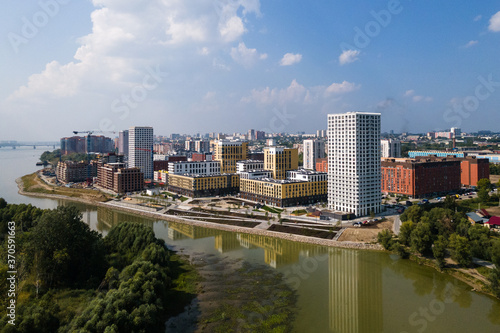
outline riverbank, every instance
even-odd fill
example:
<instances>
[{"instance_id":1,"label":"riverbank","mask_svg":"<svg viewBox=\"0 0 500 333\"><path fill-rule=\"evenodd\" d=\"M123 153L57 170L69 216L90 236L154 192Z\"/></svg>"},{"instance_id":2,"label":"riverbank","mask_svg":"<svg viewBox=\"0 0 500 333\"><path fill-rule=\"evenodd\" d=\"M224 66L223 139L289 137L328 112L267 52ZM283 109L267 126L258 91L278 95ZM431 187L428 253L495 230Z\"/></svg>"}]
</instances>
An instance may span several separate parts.
<instances>
[{"instance_id":1,"label":"riverbank","mask_svg":"<svg viewBox=\"0 0 500 333\"><path fill-rule=\"evenodd\" d=\"M188 225L196 226L224 231L257 235L282 239L290 241L310 244L324 246L350 249L365 250L374 250L379 251L384 250L380 244L370 243L331 240L279 232L262 229L248 228L208 222L195 220L161 213L143 210L140 206L134 207L125 207L121 205L115 204L111 201L104 202L95 200L91 200L81 197L72 197L59 194L54 194L43 192L30 192L25 190L22 177L15 180L19 189L18 193L22 195L71 201L99 207L104 207L109 209L113 209L141 216L160 220L176 222Z\"/></svg>"}]
</instances>

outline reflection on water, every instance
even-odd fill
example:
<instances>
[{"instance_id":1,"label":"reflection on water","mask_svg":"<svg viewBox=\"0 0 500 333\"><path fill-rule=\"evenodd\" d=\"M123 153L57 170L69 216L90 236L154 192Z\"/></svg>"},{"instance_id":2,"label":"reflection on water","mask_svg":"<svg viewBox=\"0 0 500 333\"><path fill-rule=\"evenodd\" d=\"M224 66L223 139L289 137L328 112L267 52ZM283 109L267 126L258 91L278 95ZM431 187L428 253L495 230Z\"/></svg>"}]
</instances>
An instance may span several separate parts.
<instances>
[{"instance_id":1,"label":"reflection on water","mask_svg":"<svg viewBox=\"0 0 500 333\"><path fill-rule=\"evenodd\" d=\"M358 251L332 248L329 251L329 308L330 306L329 327L332 332L383 332L383 319L382 266L376 261L369 259L370 253L366 253Z\"/></svg>"}]
</instances>

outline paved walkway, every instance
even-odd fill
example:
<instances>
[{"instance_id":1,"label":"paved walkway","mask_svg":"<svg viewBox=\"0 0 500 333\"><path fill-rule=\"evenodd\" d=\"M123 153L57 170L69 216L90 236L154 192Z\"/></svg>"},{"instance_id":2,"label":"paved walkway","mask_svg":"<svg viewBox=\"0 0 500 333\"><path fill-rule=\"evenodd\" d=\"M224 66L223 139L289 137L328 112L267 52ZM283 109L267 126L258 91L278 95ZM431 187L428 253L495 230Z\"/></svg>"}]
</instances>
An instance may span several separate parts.
<instances>
[{"instance_id":1,"label":"paved walkway","mask_svg":"<svg viewBox=\"0 0 500 333\"><path fill-rule=\"evenodd\" d=\"M397 215L394 221L393 226L393 230L394 234L399 235L401 224L400 216L398 215Z\"/></svg>"}]
</instances>

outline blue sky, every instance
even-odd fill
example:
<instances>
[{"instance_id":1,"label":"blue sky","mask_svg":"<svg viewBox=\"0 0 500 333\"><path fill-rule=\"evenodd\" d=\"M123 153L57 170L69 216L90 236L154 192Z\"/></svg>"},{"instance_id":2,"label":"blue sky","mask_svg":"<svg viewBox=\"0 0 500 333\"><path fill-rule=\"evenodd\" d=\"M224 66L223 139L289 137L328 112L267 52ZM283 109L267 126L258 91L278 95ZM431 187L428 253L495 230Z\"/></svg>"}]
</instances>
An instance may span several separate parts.
<instances>
[{"instance_id":1,"label":"blue sky","mask_svg":"<svg viewBox=\"0 0 500 333\"><path fill-rule=\"evenodd\" d=\"M118 131L134 125L153 125L157 134L208 132L246 132L250 127L270 132L311 133L326 127L326 114L351 111L382 112L382 131L421 132L459 127L466 131L485 129L498 131L500 116L500 3L496 1L341 1L337 0L305 2L244 0L96 0L89 1L45 0L30 3L7 0L1 13L0 122L0 140L55 140L76 130Z\"/></svg>"}]
</instances>

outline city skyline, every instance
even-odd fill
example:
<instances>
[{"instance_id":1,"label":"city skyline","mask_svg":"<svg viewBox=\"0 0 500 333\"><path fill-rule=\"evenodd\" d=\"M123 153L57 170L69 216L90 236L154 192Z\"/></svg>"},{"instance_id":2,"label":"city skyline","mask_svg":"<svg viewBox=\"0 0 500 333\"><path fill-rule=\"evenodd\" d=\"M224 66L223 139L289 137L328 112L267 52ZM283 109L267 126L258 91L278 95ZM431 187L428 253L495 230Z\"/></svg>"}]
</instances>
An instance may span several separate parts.
<instances>
[{"instance_id":1,"label":"city skyline","mask_svg":"<svg viewBox=\"0 0 500 333\"><path fill-rule=\"evenodd\" d=\"M4 56L0 82L0 140L51 140L71 135L60 123L82 130L120 131L135 125L154 125L158 133L245 132L250 128L267 132L310 133L323 128L328 114L356 111L381 113L382 132L425 132L460 127L466 132L490 129L500 120L500 72L497 59L500 48L500 5L492 3L458 3L449 1L434 3L403 1L359 1L355 6L351 3L321 1L307 4L289 4L282 1L234 0L184 2L92 0L78 3L59 0L45 0L37 3L9 3L1 13Z\"/></svg>"}]
</instances>

